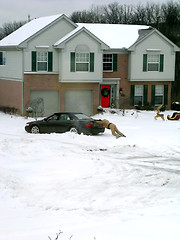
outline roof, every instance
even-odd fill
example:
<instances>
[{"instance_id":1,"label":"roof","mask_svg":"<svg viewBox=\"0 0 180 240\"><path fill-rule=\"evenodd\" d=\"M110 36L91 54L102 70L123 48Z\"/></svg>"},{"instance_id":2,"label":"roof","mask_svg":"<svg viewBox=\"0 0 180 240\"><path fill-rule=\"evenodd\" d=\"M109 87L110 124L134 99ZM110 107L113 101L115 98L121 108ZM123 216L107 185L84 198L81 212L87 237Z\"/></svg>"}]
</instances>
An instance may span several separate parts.
<instances>
[{"instance_id":1,"label":"roof","mask_svg":"<svg viewBox=\"0 0 180 240\"><path fill-rule=\"evenodd\" d=\"M139 36L139 30L145 29L149 29L149 26L143 25L137 25L117 24L100 24L92 23L94 24L84 23L78 23L77 22L78 26L83 26L104 42L111 48L116 48L114 49L121 48L128 48L135 43Z\"/></svg>"},{"instance_id":2,"label":"roof","mask_svg":"<svg viewBox=\"0 0 180 240\"><path fill-rule=\"evenodd\" d=\"M139 25L117 24L110 24L88 23L73 23L66 15L62 14L57 15L42 17L32 20L15 31L0 41L0 47L21 47L26 46L22 43L25 43L32 38L48 27L49 27L55 22L62 18L66 18L66 20L70 22L74 25L75 29L57 41L54 45L55 47L62 46L67 41L74 37L75 35L80 33L81 31L85 31L101 43L103 50L108 48L113 49L123 49L123 48L131 50L133 46L134 46L140 42L155 31L168 41L173 45L175 50L179 52L179 48L158 31L146 25Z\"/></svg>"},{"instance_id":3,"label":"roof","mask_svg":"<svg viewBox=\"0 0 180 240\"><path fill-rule=\"evenodd\" d=\"M74 24L77 28L72 31L68 34L55 43L54 46L56 46L62 43L70 38L80 31L80 29L85 28L92 34L97 38L97 40L101 41L107 45L111 48L128 48L139 38L138 31L141 29L148 29L148 26L140 25L115 24L100 24L92 23L94 24L82 23L77 23L79 24ZM29 39L55 21L63 16L67 17L63 14L59 14L57 15L42 17L32 20L15 31L0 41L0 47L16 47Z\"/></svg>"},{"instance_id":4,"label":"roof","mask_svg":"<svg viewBox=\"0 0 180 240\"><path fill-rule=\"evenodd\" d=\"M55 15L51 16L43 17L35 19L32 20L15 31L0 41L0 46L17 46L31 37L35 34L37 33L59 18L64 14L58 14L60 15Z\"/></svg>"},{"instance_id":5,"label":"roof","mask_svg":"<svg viewBox=\"0 0 180 240\"><path fill-rule=\"evenodd\" d=\"M68 41L76 35L83 31L87 32L90 35L94 38L96 39L96 41L100 42L102 46L102 48L107 49L110 47L101 39L100 39L95 35L83 26L79 26L77 27L69 33L67 34L59 40L54 44L54 47L59 47L64 45L62 44Z\"/></svg>"},{"instance_id":6,"label":"roof","mask_svg":"<svg viewBox=\"0 0 180 240\"><path fill-rule=\"evenodd\" d=\"M180 48L169 39L159 31L157 29L153 28L150 27L149 29L141 31L143 30L140 30L139 33L139 38L137 40L129 49L131 51L133 50L135 46L148 37L152 34L156 33L162 38L168 42L174 49L174 51L180 51ZM152 50L158 50L156 49L149 49Z\"/></svg>"}]
</instances>

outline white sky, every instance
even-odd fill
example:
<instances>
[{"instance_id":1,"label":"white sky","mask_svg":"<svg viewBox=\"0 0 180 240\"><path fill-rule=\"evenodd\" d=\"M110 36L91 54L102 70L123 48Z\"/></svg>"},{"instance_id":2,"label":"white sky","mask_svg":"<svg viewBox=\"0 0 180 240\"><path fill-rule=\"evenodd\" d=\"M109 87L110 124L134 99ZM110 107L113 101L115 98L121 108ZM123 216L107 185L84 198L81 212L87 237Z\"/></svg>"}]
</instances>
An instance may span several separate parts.
<instances>
[{"instance_id":1,"label":"white sky","mask_svg":"<svg viewBox=\"0 0 180 240\"><path fill-rule=\"evenodd\" d=\"M68 16L72 13L76 11L88 10L93 5L107 5L114 2L118 2L121 4L127 4L125 5L131 4L135 5L139 3L147 4L146 3L146 2L161 3L166 3L170 1L171 0L118 0L64 0L0 0L0 28L5 23L16 21L27 20L29 14L32 18L34 18L62 13L66 14Z\"/></svg>"}]
</instances>

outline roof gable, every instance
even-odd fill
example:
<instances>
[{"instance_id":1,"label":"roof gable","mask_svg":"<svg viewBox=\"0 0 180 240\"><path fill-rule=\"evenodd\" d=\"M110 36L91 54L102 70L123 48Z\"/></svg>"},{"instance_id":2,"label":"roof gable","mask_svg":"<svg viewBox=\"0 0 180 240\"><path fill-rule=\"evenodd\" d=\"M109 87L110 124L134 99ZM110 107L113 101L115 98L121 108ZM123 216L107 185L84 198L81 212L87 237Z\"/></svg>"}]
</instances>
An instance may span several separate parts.
<instances>
[{"instance_id":1,"label":"roof gable","mask_svg":"<svg viewBox=\"0 0 180 240\"><path fill-rule=\"evenodd\" d=\"M73 38L79 34L84 31L85 32L93 38L98 42L100 43L102 48L105 49L109 49L109 46L96 36L91 32L86 29L86 28L82 26L78 26L78 27L66 35L54 44L54 47L59 48L63 48L65 47L65 43L66 43Z\"/></svg>"},{"instance_id":2,"label":"roof gable","mask_svg":"<svg viewBox=\"0 0 180 240\"><path fill-rule=\"evenodd\" d=\"M168 43L174 48L174 51L180 51L180 48L165 36L160 32L156 29L155 28L151 28L146 31L142 30L143 31L139 31L139 37L135 43L128 49L131 51L133 51L138 44L139 44L150 36L155 33L165 40Z\"/></svg>"},{"instance_id":3,"label":"roof gable","mask_svg":"<svg viewBox=\"0 0 180 240\"><path fill-rule=\"evenodd\" d=\"M50 16L34 19L21 27L6 37L0 41L0 47L16 47L20 46L23 42L27 41L32 38L38 34L42 31L49 27L54 23L62 18L66 18L67 21L72 22L70 23L76 27L77 25L74 23L68 18L63 14L60 14L56 15Z\"/></svg>"}]
</instances>

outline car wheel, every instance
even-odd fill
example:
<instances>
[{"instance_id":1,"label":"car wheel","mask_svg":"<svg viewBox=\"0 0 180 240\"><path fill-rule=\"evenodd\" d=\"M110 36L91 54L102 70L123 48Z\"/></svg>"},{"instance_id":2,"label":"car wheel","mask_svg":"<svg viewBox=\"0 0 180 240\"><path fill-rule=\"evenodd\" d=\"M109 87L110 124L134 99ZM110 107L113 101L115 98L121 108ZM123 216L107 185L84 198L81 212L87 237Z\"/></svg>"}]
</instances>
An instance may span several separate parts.
<instances>
[{"instance_id":1,"label":"car wheel","mask_svg":"<svg viewBox=\"0 0 180 240\"><path fill-rule=\"evenodd\" d=\"M79 133L77 129L75 127L71 127L73 128L70 128L70 132L73 133L78 134Z\"/></svg>"},{"instance_id":2,"label":"car wheel","mask_svg":"<svg viewBox=\"0 0 180 240\"><path fill-rule=\"evenodd\" d=\"M40 133L40 131L39 127L35 125L36 126L32 126L31 131L31 133L36 134Z\"/></svg>"}]
</instances>

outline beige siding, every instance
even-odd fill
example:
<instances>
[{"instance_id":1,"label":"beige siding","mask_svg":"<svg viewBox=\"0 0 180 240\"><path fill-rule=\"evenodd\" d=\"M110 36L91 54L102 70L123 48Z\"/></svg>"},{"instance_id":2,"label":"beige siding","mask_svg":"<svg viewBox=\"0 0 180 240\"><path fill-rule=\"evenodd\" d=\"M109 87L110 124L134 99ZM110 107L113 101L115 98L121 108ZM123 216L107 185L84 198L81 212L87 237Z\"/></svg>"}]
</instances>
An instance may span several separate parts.
<instances>
[{"instance_id":1,"label":"beige siding","mask_svg":"<svg viewBox=\"0 0 180 240\"><path fill-rule=\"evenodd\" d=\"M50 47L45 50L49 51L53 51L53 71L57 73L59 70L59 55L58 57L59 51L55 49L54 50L53 44L55 43L64 36L75 28L68 22L66 20L62 19L61 21L55 24L28 42L28 45L25 54L25 72L30 72L31 70L31 51L36 51L38 50L37 46L48 46Z\"/></svg>"},{"instance_id":2,"label":"beige siding","mask_svg":"<svg viewBox=\"0 0 180 240\"><path fill-rule=\"evenodd\" d=\"M173 52L173 47L166 41L156 33L155 33L143 41L136 47L134 53L133 51L129 57L130 62L129 63L129 69L130 67L129 73L129 77L130 81L174 81L175 56L175 52ZM164 55L164 71L162 72L143 72L143 54L148 54L147 49L160 49L159 53Z\"/></svg>"},{"instance_id":3,"label":"beige siding","mask_svg":"<svg viewBox=\"0 0 180 240\"><path fill-rule=\"evenodd\" d=\"M2 66L0 66L0 78L5 80L9 80L22 81L22 51L15 51L11 50L13 51L6 51L6 65Z\"/></svg>"},{"instance_id":4,"label":"beige siding","mask_svg":"<svg viewBox=\"0 0 180 240\"><path fill-rule=\"evenodd\" d=\"M63 82L95 82L102 81L102 53L100 50L100 44L92 38L86 33L82 32L66 44L66 50L62 51L60 59L61 59L60 64L60 81ZM88 46L90 50L90 52L94 52L94 72L70 72L70 54L71 52L75 52L75 50L78 45L79 44L84 44Z\"/></svg>"}]
</instances>

